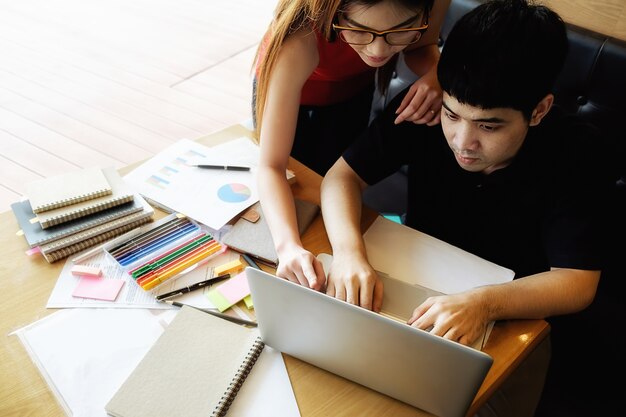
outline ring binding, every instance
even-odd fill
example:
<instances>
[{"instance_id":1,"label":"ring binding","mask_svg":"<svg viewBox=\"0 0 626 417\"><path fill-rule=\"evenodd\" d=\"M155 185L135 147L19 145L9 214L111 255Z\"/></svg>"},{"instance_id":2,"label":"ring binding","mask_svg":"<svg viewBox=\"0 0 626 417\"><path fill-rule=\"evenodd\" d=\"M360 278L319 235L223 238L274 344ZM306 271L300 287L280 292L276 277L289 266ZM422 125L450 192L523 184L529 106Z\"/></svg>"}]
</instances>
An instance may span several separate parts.
<instances>
[{"instance_id":1,"label":"ring binding","mask_svg":"<svg viewBox=\"0 0 626 417\"><path fill-rule=\"evenodd\" d=\"M211 417L224 417L229 409L237 394L253 367L265 346L259 337L257 337L249 352L246 355L243 362L230 383L224 394L211 414Z\"/></svg>"}]
</instances>

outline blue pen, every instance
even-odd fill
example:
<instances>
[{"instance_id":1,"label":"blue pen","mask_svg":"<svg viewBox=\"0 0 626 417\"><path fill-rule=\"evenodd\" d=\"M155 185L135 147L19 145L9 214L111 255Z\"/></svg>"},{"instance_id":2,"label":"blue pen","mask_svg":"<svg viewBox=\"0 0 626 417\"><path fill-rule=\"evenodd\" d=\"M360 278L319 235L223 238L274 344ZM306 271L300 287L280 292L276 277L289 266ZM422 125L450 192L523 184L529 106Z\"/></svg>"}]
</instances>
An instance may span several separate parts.
<instances>
[{"instance_id":1,"label":"blue pen","mask_svg":"<svg viewBox=\"0 0 626 417\"><path fill-rule=\"evenodd\" d=\"M117 259L118 263L123 266L129 265L140 258L166 245L184 235L191 233L199 228L197 225L191 224L177 230L173 233L165 235L162 237L145 246L141 247L136 251L130 253Z\"/></svg>"}]
</instances>

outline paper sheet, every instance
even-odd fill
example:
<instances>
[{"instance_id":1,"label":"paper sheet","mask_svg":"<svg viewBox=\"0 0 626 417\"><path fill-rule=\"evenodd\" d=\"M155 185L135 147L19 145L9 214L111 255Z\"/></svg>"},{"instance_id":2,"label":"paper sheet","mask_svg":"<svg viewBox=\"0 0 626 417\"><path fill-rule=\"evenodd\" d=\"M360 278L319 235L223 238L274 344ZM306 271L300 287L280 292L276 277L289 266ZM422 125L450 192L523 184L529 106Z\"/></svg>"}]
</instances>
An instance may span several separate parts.
<instances>
[{"instance_id":1,"label":"paper sheet","mask_svg":"<svg viewBox=\"0 0 626 417\"><path fill-rule=\"evenodd\" d=\"M154 299L155 295L162 294L193 283L205 280L213 276L213 268L222 264L239 258L239 253L228 250L222 254L211 259L205 264L198 267L179 277L168 280L153 291L144 291L133 280L112 258L107 256L104 252L100 252L81 263L85 265L99 267L103 272L103 279L125 280L125 283L115 301L107 301L75 297L71 296L79 282L80 278L71 274L72 260L67 260L59 276L47 303L46 308L91 307L140 308L171 309L169 305L158 302ZM210 287L205 288L185 294L175 300L184 303L190 303L196 306L207 307L214 307L205 295Z\"/></svg>"},{"instance_id":2,"label":"paper sheet","mask_svg":"<svg viewBox=\"0 0 626 417\"><path fill-rule=\"evenodd\" d=\"M212 147L208 147L187 139L182 139L154 156L125 176L124 180L146 198L170 209L184 214L197 221L213 229L219 229L240 212L258 201L256 168L259 160L259 147L247 138L243 137ZM191 166L198 163L206 164L251 166L251 171L242 171L203 169Z\"/></svg>"},{"instance_id":3,"label":"paper sheet","mask_svg":"<svg viewBox=\"0 0 626 417\"><path fill-rule=\"evenodd\" d=\"M147 352L176 314L174 310L165 311L142 309L66 309L55 313L15 332L37 366L67 414L76 417L106 417L105 405ZM284 416L300 416L281 353L266 347L255 365L255 370L243 385L228 415L236 416Z\"/></svg>"}]
</instances>

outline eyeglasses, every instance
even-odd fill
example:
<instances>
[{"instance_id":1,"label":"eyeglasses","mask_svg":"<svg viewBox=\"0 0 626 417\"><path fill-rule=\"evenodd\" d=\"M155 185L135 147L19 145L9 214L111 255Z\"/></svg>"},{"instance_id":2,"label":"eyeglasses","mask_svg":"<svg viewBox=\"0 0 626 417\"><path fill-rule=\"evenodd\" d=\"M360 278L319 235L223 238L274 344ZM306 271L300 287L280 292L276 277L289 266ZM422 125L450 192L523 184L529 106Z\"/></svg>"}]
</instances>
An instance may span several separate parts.
<instances>
[{"instance_id":1,"label":"eyeglasses","mask_svg":"<svg viewBox=\"0 0 626 417\"><path fill-rule=\"evenodd\" d=\"M384 31L375 31L352 27L341 26L334 24L332 26L342 40L348 44L357 45L367 45L373 42L376 37L383 37L387 44L394 46L403 46L418 42L422 35L428 28L428 21L423 26L410 28L393 29Z\"/></svg>"}]
</instances>

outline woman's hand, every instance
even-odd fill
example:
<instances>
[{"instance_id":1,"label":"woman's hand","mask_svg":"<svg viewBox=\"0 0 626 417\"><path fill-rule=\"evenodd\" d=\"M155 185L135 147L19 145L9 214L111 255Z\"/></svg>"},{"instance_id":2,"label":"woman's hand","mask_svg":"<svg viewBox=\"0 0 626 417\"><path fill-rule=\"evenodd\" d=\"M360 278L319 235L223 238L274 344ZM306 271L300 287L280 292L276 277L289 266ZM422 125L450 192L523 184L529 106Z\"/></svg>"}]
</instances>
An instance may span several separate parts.
<instances>
[{"instance_id":1,"label":"woman's hand","mask_svg":"<svg viewBox=\"0 0 626 417\"><path fill-rule=\"evenodd\" d=\"M321 292L325 287L326 279L321 262L310 252L299 246L294 245L279 251L279 262L276 275L298 284L308 287Z\"/></svg>"},{"instance_id":2,"label":"woman's hand","mask_svg":"<svg viewBox=\"0 0 626 417\"><path fill-rule=\"evenodd\" d=\"M435 71L429 71L417 80L409 89L402 101L396 112L398 116L393 123L398 124L404 121L409 121L418 124L425 124L432 127L440 122L440 114L442 103L442 92L438 82Z\"/></svg>"}]
</instances>

